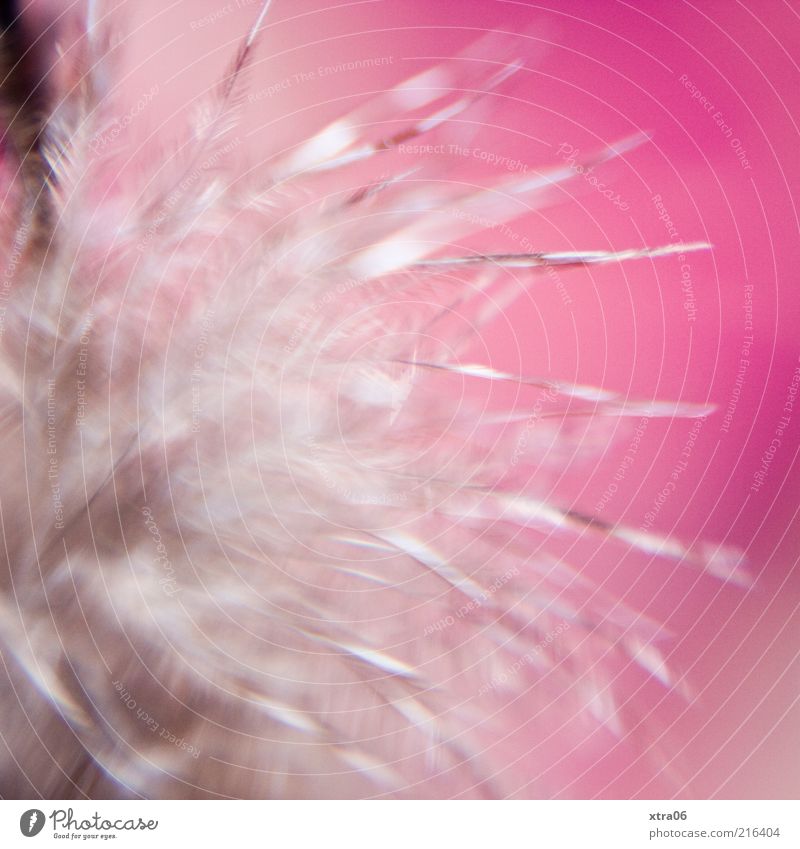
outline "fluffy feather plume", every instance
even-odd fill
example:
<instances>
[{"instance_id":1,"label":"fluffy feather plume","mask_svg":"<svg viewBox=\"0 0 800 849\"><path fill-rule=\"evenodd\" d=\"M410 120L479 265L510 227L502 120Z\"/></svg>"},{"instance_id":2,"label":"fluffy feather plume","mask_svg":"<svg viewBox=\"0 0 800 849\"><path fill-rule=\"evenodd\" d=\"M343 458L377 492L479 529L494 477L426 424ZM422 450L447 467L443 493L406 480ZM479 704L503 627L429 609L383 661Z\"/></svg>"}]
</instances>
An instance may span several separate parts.
<instances>
[{"instance_id":1,"label":"fluffy feather plume","mask_svg":"<svg viewBox=\"0 0 800 849\"><path fill-rule=\"evenodd\" d=\"M515 74L521 61L474 81L454 62L423 73L338 119L243 182L234 167L243 75L266 13L266 3L219 89L205 104L179 153L145 174L121 167L128 153L112 141L97 146L112 118L129 110L109 83L115 72L98 24L66 63L47 128L47 198L26 184L7 196L5 214L0 495L3 553L0 642L7 679L0 719L3 796L184 797L547 796L553 735L585 722L619 734L635 720L614 680L635 665L644 679L672 685L659 626L591 583L569 553L571 540L599 534L611 559L631 549L738 578L736 557L591 518L551 499L539 462L548 442L528 421L540 398L552 423L588 416L703 416L708 407L626 399L602 388L565 383L554 373L508 374L475 357L479 331L531 286L546 285L548 268L635 260L703 245L573 253L472 254L451 247L482 229L547 203L553 186L574 176L573 168L531 171L478 190L420 172L384 176L382 154L420 135L433 134ZM505 409L482 401L477 386L518 386L517 404ZM525 725L532 754L521 757L507 729ZM405 129L386 137L372 129L385 116L405 119ZM637 137L596 154L596 165L634 149ZM565 423L558 438L565 450L577 450Z\"/></svg>"}]
</instances>

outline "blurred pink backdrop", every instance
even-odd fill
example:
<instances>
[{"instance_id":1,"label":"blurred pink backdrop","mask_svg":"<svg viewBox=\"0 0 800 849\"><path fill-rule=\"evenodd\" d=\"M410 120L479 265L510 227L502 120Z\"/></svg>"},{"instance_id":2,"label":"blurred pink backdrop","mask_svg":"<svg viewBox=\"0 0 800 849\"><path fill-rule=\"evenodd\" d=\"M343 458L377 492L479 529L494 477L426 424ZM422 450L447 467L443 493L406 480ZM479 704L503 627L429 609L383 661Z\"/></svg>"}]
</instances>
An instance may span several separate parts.
<instances>
[{"instance_id":1,"label":"blurred pink backdrop","mask_svg":"<svg viewBox=\"0 0 800 849\"><path fill-rule=\"evenodd\" d=\"M495 30L493 62L522 58L524 70L468 116L476 124L459 128L469 144L505 157L505 166L435 153L440 169L488 183L511 162L531 169L562 166L570 148L587 155L642 131L652 140L594 172L620 199L616 205L580 177L552 192L554 203L512 223L538 250L617 249L673 242L664 213L682 241L709 241L714 250L688 255L688 272L676 256L560 274L561 291L542 278L483 339L494 368L604 386L636 399L673 399L718 405L698 431L688 463L653 520L653 530L691 542L701 538L745 549L755 581L749 593L669 562L625 564L600 575L590 556L586 572L611 592L660 621L675 635L667 660L687 675L689 700L664 696L660 689L632 694L661 731L632 730L620 742L574 720L549 742L532 738L523 712L509 712L509 749L539 760L558 796L657 797L673 793L666 778L681 757L680 795L687 797L796 797L800 788L800 707L798 535L800 405L793 411L761 485L751 489L778 426L799 360L798 214L792 190L800 184L798 148L800 4L596 0L544 4L488 0L324 3L319 0L275 0L259 46L246 111L247 157L251 163L275 154L346 109ZM167 145L195 97L216 83L258 10L256 1L191 0L167 4L138 1L97 6L126 22L127 81L133 100L157 84L158 94L139 118L155 131L151 144ZM696 422L651 420L623 484L602 508L602 518L639 527L663 490ZM637 419L607 423L608 437L589 463L566 464L551 490L580 512L593 515L624 455ZM515 250L515 244L496 231L468 243L485 251ZM564 745L585 750L583 774L558 766ZM64 11L64 3L39 3L33 12L42 23ZM380 60L371 66L322 74L318 70L358 60ZM749 361L737 386L744 340L752 334ZM387 169L421 164L397 152ZM752 286L752 330L745 324L747 286ZM644 752L657 752L664 770L653 769Z\"/></svg>"}]
</instances>

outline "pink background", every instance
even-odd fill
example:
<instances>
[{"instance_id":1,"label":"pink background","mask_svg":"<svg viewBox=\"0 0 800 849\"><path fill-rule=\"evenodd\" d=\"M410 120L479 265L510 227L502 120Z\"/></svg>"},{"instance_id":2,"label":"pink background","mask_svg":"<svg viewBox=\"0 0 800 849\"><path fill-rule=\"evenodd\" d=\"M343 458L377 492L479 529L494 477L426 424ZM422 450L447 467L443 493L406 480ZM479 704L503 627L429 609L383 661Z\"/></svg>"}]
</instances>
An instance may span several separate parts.
<instances>
[{"instance_id":1,"label":"pink background","mask_svg":"<svg viewBox=\"0 0 800 849\"><path fill-rule=\"evenodd\" d=\"M651 197L659 193L683 241L708 240L715 249L689 256L697 318L687 320L677 256L561 274L571 305L543 281L485 336L493 367L603 386L633 398L715 403L719 410L704 423L687 467L653 527L690 543L699 537L745 549L755 581L749 593L665 561L586 570L606 588L665 623L676 637L668 662L686 672L692 691L688 702L653 691L635 695L661 732L633 733L616 746L610 737L570 741L586 748L585 775L551 769L559 796L668 796L672 756L681 755L680 795L690 797L796 797L800 788L800 665L798 654L800 584L797 574L799 402L759 492L749 490L776 428L799 356L798 215L791 189L799 185L798 129L800 4L793 2L578 2L542 4L485 0L325 3L318 0L274 0L252 72L254 90L325 65L387 56L391 61L368 70L344 71L291 86L247 105L248 155L255 162L301 139L304 133L437 60L455 54L490 29L501 33L487 58L495 62L521 57L525 69L470 115L472 144L537 168L564 165L557 151L562 142L589 154L641 130L653 140L596 172L630 207L621 211L579 177L553 193L557 202L512 223L540 250L619 249L670 242ZM217 80L258 9L243 1L207 25L196 22L225 8L222 0L195 0L166 4L139 1L99 6L127 13L132 34L126 47L133 98L158 83L160 93L142 117L164 143L191 101ZM603 509L603 518L638 526L669 478L694 422L653 420L621 489ZM612 478L629 441L634 419L619 424L619 442L567 466L552 486L575 509L590 514ZM720 430L739 366L746 285L753 285L753 351L728 434ZM746 152L747 170L712 115L718 111ZM469 243L487 251L515 249L496 232ZM497 166L471 163L477 181L510 176ZM715 107L708 113L679 80L684 74ZM639 755L658 746L663 773ZM557 762L558 745L538 755ZM440 168L466 167L443 156ZM411 166L397 153L391 165Z\"/></svg>"}]
</instances>

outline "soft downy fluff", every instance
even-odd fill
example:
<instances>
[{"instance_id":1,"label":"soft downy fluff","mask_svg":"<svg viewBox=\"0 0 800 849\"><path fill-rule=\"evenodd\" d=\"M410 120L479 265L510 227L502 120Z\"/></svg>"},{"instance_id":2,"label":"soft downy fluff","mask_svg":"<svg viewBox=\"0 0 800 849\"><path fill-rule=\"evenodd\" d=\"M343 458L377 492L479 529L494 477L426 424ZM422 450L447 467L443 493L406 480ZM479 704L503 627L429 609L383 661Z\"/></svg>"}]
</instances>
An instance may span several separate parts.
<instances>
[{"instance_id":1,"label":"soft downy fluff","mask_svg":"<svg viewBox=\"0 0 800 849\"><path fill-rule=\"evenodd\" d=\"M660 627L596 586L564 552L573 537L605 536L610 559L632 548L730 579L739 577L737 555L595 520L549 498L542 452L576 452L582 431L569 423L590 416L703 416L708 407L623 399L607 389L563 383L551 375L505 373L474 357L481 330L552 269L637 259L703 245L604 252L477 255L450 245L548 201L552 187L575 176L572 168L509 175L486 189L421 173L385 173L383 155L401 142L434 135L516 72L515 60L474 80L454 61L406 81L243 177L235 165L245 72L268 9L264 6L221 86L205 102L179 151L144 170L122 168L129 151L113 141L97 145L113 118L130 110L119 93L108 25L95 22L59 63L37 180L12 174L3 209L4 281L0 503L4 544L0 636L5 677L1 715L2 796L11 797L492 797L553 795L552 764L573 775L639 719L624 690L632 675L672 688ZM570 749L572 728L603 728L595 752ZM502 406L480 394L497 386L514 386L517 404ZM639 145L637 137L596 153L596 166ZM387 137L378 121L402 117L405 128ZM547 415L530 417L545 396Z\"/></svg>"}]
</instances>

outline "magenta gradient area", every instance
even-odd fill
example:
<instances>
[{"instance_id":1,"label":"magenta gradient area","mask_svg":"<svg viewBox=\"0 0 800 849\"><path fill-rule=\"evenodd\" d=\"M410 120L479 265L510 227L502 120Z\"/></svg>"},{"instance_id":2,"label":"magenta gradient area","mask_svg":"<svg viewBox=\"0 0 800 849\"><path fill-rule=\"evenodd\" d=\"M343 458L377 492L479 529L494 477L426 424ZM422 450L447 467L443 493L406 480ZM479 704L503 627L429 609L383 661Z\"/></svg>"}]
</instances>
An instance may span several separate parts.
<instances>
[{"instance_id":1,"label":"magenta gradient area","mask_svg":"<svg viewBox=\"0 0 800 849\"><path fill-rule=\"evenodd\" d=\"M594 557L603 544L587 538L578 544L589 578L665 625L667 664L676 671L669 688L631 683L630 698L647 719L620 735L573 717L538 740L522 703L508 706L508 752L541 759L543 772L561 797L659 797L676 792L682 797L795 797L800 789L800 708L798 533L800 401L795 402L800 363L800 249L795 191L800 182L798 147L800 6L795 2L732 3L725 0L539 3L484 0L325 3L318 0L275 0L251 76L243 167L273 155L407 76L482 42L487 73L518 58L524 70L431 139L429 155L387 154L385 173L419 167L453 180L489 185L500 176L577 164L603 148L638 135L650 137L623 155L551 190L546 203L499 229L448 247L452 251L518 251L523 236L534 251L615 250L680 242L709 242L710 250L559 273L559 283L513 271L530 291L484 331L474 353L496 369L606 387L631 400L671 400L716 406L706 419L650 420L621 481L605 496L631 444L638 419L611 420L585 432L587 445L548 477L543 491L583 514L675 536L690 546L705 540L745 551L752 588L723 583L674 561ZM134 27L127 47L132 95L160 86L147 118L155 126L170 116L187 115L193 98L217 80L258 9L258 3L195 0L173 4L119 3ZM560 752L584 751L582 771L564 769ZM169 119L153 144L168 138ZM470 63L481 62L480 48L473 48ZM369 67L341 67L366 59Z\"/></svg>"}]
</instances>

